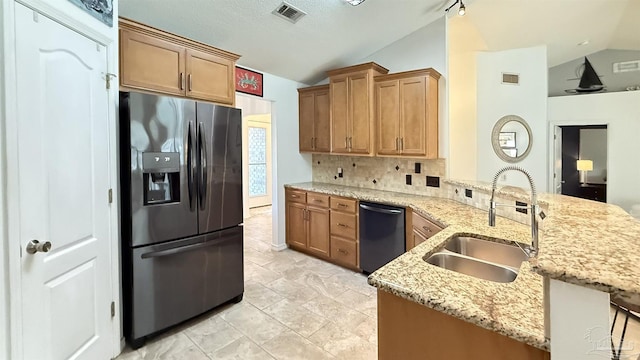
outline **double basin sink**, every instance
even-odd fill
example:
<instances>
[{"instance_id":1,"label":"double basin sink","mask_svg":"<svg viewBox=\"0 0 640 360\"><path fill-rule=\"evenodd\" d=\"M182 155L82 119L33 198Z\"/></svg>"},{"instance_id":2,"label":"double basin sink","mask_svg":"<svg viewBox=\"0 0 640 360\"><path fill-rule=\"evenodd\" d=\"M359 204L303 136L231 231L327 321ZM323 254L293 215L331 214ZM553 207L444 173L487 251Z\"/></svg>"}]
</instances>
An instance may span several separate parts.
<instances>
[{"instance_id":1,"label":"double basin sink","mask_svg":"<svg viewBox=\"0 0 640 360\"><path fill-rule=\"evenodd\" d=\"M443 250L433 254L424 261L428 263L449 270L486 280L502 283L513 282L516 278L522 262L528 259L526 254L516 245L512 245L466 236L455 236L447 241Z\"/></svg>"}]
</instances>

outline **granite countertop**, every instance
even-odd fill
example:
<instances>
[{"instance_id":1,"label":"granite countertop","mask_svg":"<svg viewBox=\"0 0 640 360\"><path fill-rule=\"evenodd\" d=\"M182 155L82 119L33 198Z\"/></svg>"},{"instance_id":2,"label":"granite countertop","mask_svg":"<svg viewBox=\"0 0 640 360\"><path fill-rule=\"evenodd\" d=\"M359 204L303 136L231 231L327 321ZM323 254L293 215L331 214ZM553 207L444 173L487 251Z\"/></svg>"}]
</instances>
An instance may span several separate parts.
<instances>
[{"instance_id":1,"label":"granite countertop","mask_svg":"<svg viewBox=\"0 0 640 360\"><path fill-rule=\"evenodd\" d=\"M547 217L539 223L540 239L538 256L530 261L535 272L550 278L607 292L630 303L640 305L640 271L638 265L640 261L640 222L632 217L618 206L561 195L543 194L538 196L540 203L548 208ZM462 186L490 193L492 188L490 183L449 180L443 180L448 184ZM528 194L517 191L501 191L501 193L528 201Z\"/></svg>"},{"instance_id":2,"label":"granite countertop","mask_svg":"<svg viewBox=\"0 0 640 360\"><path fill-rule=\"evenodd\" d=\"M472 233L490 238L515 240L526 244L530 243L530 227L504 218L497 218L497 227L490 227L486 224L487 212L447 199L318 183L288 184L286 187L407 207L418 213L447 227L418 246L397 258L369 276L368 282L372 285L401 297L418 303L544 350L549 350L549 345L544 336L543 278L534 272L528 262L522 262L517 279L510 283L497 283L475 278L428 264L423 259L443 248L445 242L454 235Z\"/></svg>"}]
</instances>

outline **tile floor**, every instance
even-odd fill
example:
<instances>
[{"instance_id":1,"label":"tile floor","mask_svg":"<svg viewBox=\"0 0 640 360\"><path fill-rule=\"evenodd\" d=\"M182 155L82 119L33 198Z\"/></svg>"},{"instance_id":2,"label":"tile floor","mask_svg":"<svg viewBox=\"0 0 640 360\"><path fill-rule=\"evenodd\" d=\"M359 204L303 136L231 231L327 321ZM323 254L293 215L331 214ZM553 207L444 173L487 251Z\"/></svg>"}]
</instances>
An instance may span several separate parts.
<instances>
[{"instance_id":1,"label":"tile floor","mask_svg":"<svg viewBox=\"0 0 640 360\"><path fill-rule=\"evenodd\" d=\"M302 360L331 359L366 360L377 358L376 289L367 285L365 276L319 260L291 250L277 252L271 251L271 207L252 209L251 216L245 223L245 288L244 299L240 304L226 305L185 323L152 340L136 351L127 348L116 360L185 359L191 360L224 359L251 360L255 359ZM630 319L625 338L625 351L619 359L640 360L640 322ZM623 321L618 321L613 338L619 339Z\"/></svg>"},{"instance_id":2,"label":"tile floor","mask_svg":"<svg viewBox=\"0 0 640 360\"><path fill-rule=\"evenodd\" d=\"M116 360L167 359L236 359L240 360L265 359L300 360L332 359L367 360L377 358L376 290L366 283L366 276L290 250L275 252L271 250L271 207L252 209L250 218L245 221L245 293L242 303L224 306L185 323L150 341L143 347L135 351L127 348Z\"/></svg>"}]
</instances>

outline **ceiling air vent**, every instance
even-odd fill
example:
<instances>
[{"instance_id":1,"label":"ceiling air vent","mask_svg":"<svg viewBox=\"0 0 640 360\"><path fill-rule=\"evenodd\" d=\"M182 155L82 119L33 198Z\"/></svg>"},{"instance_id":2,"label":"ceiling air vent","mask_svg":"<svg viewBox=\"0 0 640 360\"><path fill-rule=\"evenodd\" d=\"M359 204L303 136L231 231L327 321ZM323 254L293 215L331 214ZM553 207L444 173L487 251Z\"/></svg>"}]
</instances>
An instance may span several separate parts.
<instances>
[{"instance_id":1,"label":"ceiling air vent","mask_svg":"<svg viewBox=\"0 0 640 360\"><path fill-rule=\"evenodd\" d=\"M283 2L271 13L277 16L285 19L293 23L295 23L302 17L306 15L304 12L287 3Z\"/></svg>"},{"instance_id":2,"label":"ceiling air vent","mask_svg":"<svg viewBox=\"0 0 640 360\"><path fill-rule=\"evenodd\" d=\"M502 83L505 84L512 84L516 85L519 84L519 74L507 73L502 73Z\"/></svg>"}]
</instances>

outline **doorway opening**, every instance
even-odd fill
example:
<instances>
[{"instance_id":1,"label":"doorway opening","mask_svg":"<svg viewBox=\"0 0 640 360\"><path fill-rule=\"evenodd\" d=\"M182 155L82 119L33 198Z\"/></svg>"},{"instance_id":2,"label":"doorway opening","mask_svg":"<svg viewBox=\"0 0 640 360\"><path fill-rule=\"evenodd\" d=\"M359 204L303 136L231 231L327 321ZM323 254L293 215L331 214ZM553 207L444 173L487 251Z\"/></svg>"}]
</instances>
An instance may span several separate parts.
<instances>
[{"instance_id":1,"label":"doorway opening","mask_svg":"<svg viewBox=\"0 0 640 360\"><path fill-rule=\"evenodd\" d=\"M268 207L272 205L272 138L271 134L272 114L272 102L244 94L236 94L236 107L242 109L243 153L243 205L245 218L251 217L251 210L260 207Z\"/></svg>"},{"instance_id":2,"label":"doorway opening","mask_svg":"<svg viewBox=\"0 0 640 360\"><path fill-rule=\"evenodd\" d=\"M602 202L607 202L607 125L557 125L554 130L555 149L554 154L555 161L554 178L554 185L555 193Z\"/></svg>"}]
</instances>

